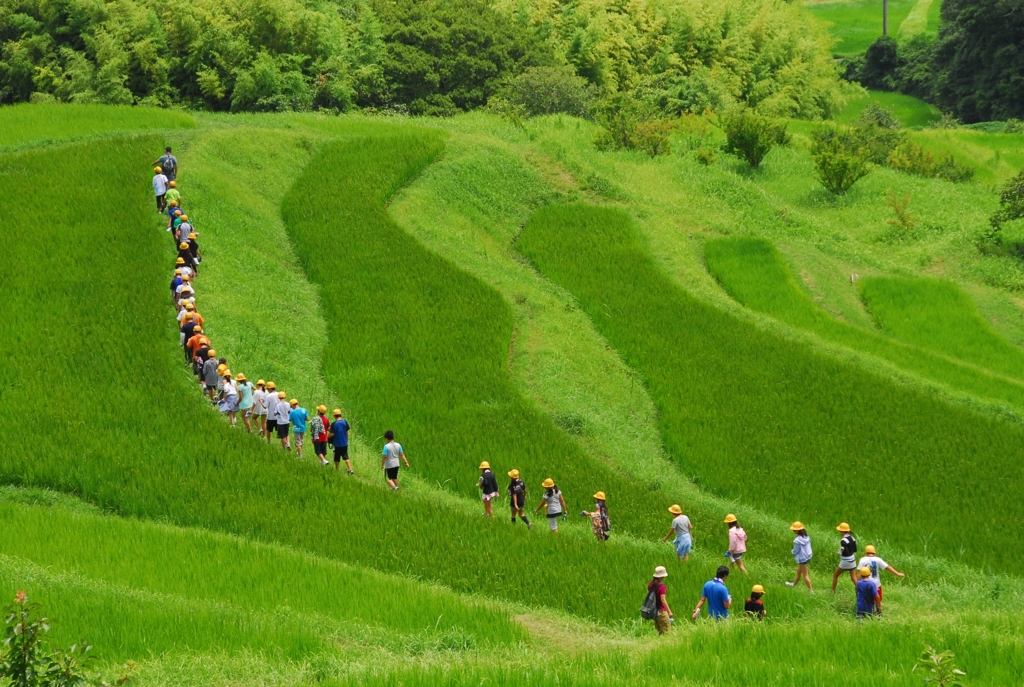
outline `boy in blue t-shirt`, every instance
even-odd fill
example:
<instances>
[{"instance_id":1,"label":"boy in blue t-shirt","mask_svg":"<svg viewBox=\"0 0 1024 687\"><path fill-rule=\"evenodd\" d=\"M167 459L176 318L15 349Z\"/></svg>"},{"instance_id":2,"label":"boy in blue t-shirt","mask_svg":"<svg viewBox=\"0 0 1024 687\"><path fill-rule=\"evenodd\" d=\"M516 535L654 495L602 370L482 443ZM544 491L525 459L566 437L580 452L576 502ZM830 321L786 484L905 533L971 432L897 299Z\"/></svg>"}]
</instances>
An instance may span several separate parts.
<instances>
[{"instance_id":1,"label":"boy in blue t-shirt","mask_svg":"<svg viewBox=\"0 0 1024 687\"><path fill-rule=\"evenodd\" d=\"M308 411L304 408L299 408L297 399L292 398L290 402L291 409L289 413L289 420L292 426L292 434L295 444L296 456L301 459L304 437L308 419Z\"/></svg>"},{"instance_id":2,"label":"boy in blue t-shirt","mask_svg":"<svg viewBox=\"0 0 1024 687\"><path fill-rule=\"evenodd\" d=\"M348 452L348 435L350 428L349 423L343 418L341 409L336 408L333 412L334 421L331 425L329 432L329 438L334 449L334 463L336 470L340 468L340 463L343 459L347 467L347 474L352 476L353 472Z\"/></svg>"},{"instance_id":3,"label":"boy in blue t-shirt","mask_svg":"<svg viewBox=\"0 0 1024 687\"><path fill-rule=\"evenodd\" d=\"M857 618L862 618L881 614L881 595L877 585L871 578L871 569L865 566L860 569L859 574L860 578L856 585L856 594L857 598L856 611Z\"/></svg>"},{"instance_id":4,"label":"boy in blue t-shirt","mask_svg":"<svg viewBox=\"0 0 1024 687\"><path fill-rule=\"evenodd\" d=\"M704 585L701 598L698 603L692 616L694 620L698 618L703 605L707 603L709 617L719 620L727 619L731 605L731 597L724 583L729 574L729 567L720 565L716 572L716 577Z\"/></svg>"}]
</instances>

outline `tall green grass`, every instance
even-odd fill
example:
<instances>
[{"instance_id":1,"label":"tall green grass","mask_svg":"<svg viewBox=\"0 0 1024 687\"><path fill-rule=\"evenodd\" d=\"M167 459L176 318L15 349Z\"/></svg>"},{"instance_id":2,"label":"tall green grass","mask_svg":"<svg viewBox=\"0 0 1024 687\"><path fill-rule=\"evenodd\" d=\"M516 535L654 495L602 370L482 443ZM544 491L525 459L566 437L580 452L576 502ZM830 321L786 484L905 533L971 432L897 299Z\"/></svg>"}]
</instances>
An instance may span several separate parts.
<instances>
[{"instance_id":1,"label":"tall green grass","mask_svg":"<svg viewBox=\"0 0 1024 687\"><path fill-rule=\"evenodd\" d=\"M953 283L946 280L894 277L873 277L860 280L858 285L861 297L882 329L900 339L921 347L941 353L1020 380L1024 380L1024 351L1003 339L981 316L976 305L966 293Z\"/></svg>"},{"instance_id":2,"label":"tall green grass","mask_svg":"<svg viewBox=\"0 0 1024 687\"><path fill-rule=\"evenodd\" d=\"M416 456L418 473L464 496L477 497L478 463L488 459L502 479L513 466L522 470L536 504L544 477L555 477L575 514L591 502L594 491L602 488L615 502L622 530L653 532L651 505L665 499L656 490L624 479L584 453L549 417L540 413L522 399L509 379L508 355L513 325L512 311L496 292L416 243L387 216L383 205L398 185L415 174L443 149L440 134L432 133L407 138L384 137L331 145L312 162L283 203L283 215L305 271L319 288L330 340L324 351L325 378L379 447L384 430L395 429L408 454Z\"/></svg>"},{"instance_id":3,"label":"tall green grass","mask_svg":"<svg viewBox=\"0 0 1024 687\"><path fill-rule=\"evenodd\" d=\"M196 126L192 116L188 113L157 108L75 104L21 104L0 107L0 150L15 149L30 144L57 143L83 137L114 132L143 131L177 128L190 128ZM162 152L161 146L147 162L157 159Z\"/></svg>"},{"instance_id":4,"label":"tall green grass","mask_svg":"<svg viewBox=\"0 0 1024 687\"><path fill-rule=\"evenodd\" d=\"M913 345L909 346L837 320L817 306L800 287L774 247L763 239L747 237L728 237L709 240L704 247L708 269L734 299L753 310L769 315L796 327L812 331L828 340L878 356L902 368L964 392L1024 409L1024 385L933 354L930 350L962 359L1000 374L1007 374L1024 381L1024 359L1019 368L1012 368L1016 349L995 336L974 311L966 311L970 301L955 303L961 317L943 315L945 305L953 305L953 293L960 293L951 285L945 290L937 289L933 297L941 300L925 312L910 305L907 300L921 301L926 297L921 287L898 296L896 284L882 280L891 287L879 286L869 292L884 301L883 309L888 317L900 320L895 327L914 330L899 338ZM938 341L926 342L941 330L945 335L942 341L956 341L969 322L975 345L959 343L944 347ZM983 363L1001 361L1003 366ZM923 282L924 290L932 282Z\"/></svg>"},{"instance_id":5,"label":"tall green grass","mask_svg":"<svg viewBox=\"0 0 1024 687\"><path fill-rule=\"evenodd\" d=\"M523 251L545 274L572 293L608 339L641 372L659 408L662 431L670 454L706 489L765 507L783 517L826 524L848 519L864 537L883 537L908 549L958 557L970 563L1011 570L1020 562L1004 523L1024 514L1014 492L1024 476L1013 456L1024 447L1024 431L902 388L890 381L827 358L804 346L779 338L692 298L667 279L646 253L629 216L620 211L584 205L545 207L529 221L519 241Z\"/></svg>"},{"instance_id":6,"label":"tall green grass","mask_svg":"<svg viewBox=\"0 0 1024 687\"><path fill-rule=\"evenodd\" d=\"M293 611L398 633L441 632L456 629L482 639L494 636L517 637L517 630L507 626L507 619L478 602L467 602L446 590L428 587L409 579L381 574L278 546L260 544L201 530L185 529L97 515L68 513L62 509L31 507L0 502L0 551L29 561L44 568L68 571L112 585L201 601L227 604L248 610Z\"/></svg>"}]
</instances>

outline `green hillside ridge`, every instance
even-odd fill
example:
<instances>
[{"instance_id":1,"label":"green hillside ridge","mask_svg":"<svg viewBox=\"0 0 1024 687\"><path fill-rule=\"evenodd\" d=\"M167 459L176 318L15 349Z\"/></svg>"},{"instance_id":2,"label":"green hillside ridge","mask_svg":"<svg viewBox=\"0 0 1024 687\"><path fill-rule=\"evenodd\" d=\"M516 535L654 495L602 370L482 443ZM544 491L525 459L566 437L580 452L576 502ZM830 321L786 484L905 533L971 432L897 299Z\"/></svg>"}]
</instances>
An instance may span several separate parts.
<instances>
[{"instance_id":1,"label":"green hillside ridge","mask_svg":"<svg viewBox=\"0 0 1024 687\"><path fill-rule=\"evenodd\" d=\"M895 333L911 347L840 321L815 305L792 276L776 250L764 240L745 237L728 237L708 241L704 247L709 270L733 298L750 308L781 320L795 327L812 331L827 339L883 358L902 368L973 395L1009 404L1024 411L1024 374L1012 364L1017 350L1004 342L999 342L965 301L966 296L958 293L959 301L952 295L935 293L934 298L944 295L943 305L954 303L967 312L959 321L947 322L940 315L941 305L927 314L935 319L930 331L924 331L926 316L914 324L907 323ZM972 326L979 345L971 349L944 347L929 342L929 335L943 334L946 341L955 340L965 332L962 326L966 322ZM890 300L908 294L898 286L886 304L893 318L899 318L898 306ZM875 292L880 300L886 298L882 284L875 289L861 285L862 297ZM874 278L865 280L870 284L886 279ZM933 355L930 349L949 357ZM971 363L970 368L957 361Z\"/></svg>"},{"instance_id":2,"label":"green hillside ridge","mask_svg":"<svg viewBox=\"0 0 1024 687\"><path fill-rule=\"evenodd\" d=\"M21 433L1 440L3 481L46 486L77 494L113 512L190 527L185 529L76 511L0 504L3 594L25 587L57 615L60 641L89 638L106 664L141 659L140 684L531 684L793 683L921 684L911 666L925 643L952 649L974 684L1009 685L1021 674L1019 613L1024 591L1015 575L993 575L976 545L960 548L918 524L923 508L903 505L897 518L865 515L858 484L841 511L809 516L816 554L812 569L817 595L787 589L790 505L779 505L787 473L778 469L759 481L759 494L740 498L712 482L754 475L732 459L694 484L678 466L677 433L666 429L665 397L601 320L620 278L601 279L598 309L535 271L515 247L522 225L527 246L538 208L567 201L611 202L626 211L660 295L692 299L713 323L732 313L754 339L807 354L840 375L907 399L905 415L932 406L974 430L1007 437L1018 431L963 394L907 392L905 371L750 312L726 297L702 264L706 240L735 227L771 238L818 306L868 330L874 326L848 274L926 273L938 263L972 298L998 333L1018 342L1012 292L990 277L1011 265L1004 257L981 269L963 241L991 208L981 185L954 186L878 170L864 181L869 189L833 206L809 189L805 149L774 150L760 173L749 174L727 156L704 168L682 147L668 159L592 150L593 125L562 116L531 120L521 129L480 113L441 121L270 115L196 116L196 126L147 137L120 138L0 155L0 169L18 170L19 184L0 183L0 199L33 240L14 235L13 269L0 282L10 299L0 331L9 351L1 409L30 418L53 418L53 398L70 411ZM355 429L356 478L337 475L232 431L197 400L180 360L165 294L171 248L152 215L146 170L167 139L182 162L181 186L206 256L198 286L199 303L215 342L235 370L271 379L304 402L343 406ZM475 464L496 454L579 475L569 478L571 512L589 505L589 493L612 484L613 540L599 547L578 515L558 535L509 525L503 500L493 524L480 519ZM750 578L730 577L733 596L742 599L753 580L767 585L770 622L688 623L685 618L726 547L721 515L736 510L751 536ZM886 582L887 617L878 623L854 624L848 581L834 599L825 589L834 561L834 516L852 520L863 544L873 542L910 577ZM441 363L444 371L470 370L471 386L431 371L424 354L406 378L389 350L416 350L372 318L384 297L399 323L459 314L490 353ZM956 230L922 232L909 243L883 243L886 185L928 200L939 191L962 205ZM671 637L655 640L636 616L644 582L656 563L670 565L670 599L679 619ZM374 468L385 424L396 430L414 462L398 496L386 493ZM676 565L663 536L673 500L694 517L698 545L690 565ZM524 414L517 423L487 422L484 430L431 435L435 399L443 399L445 426L471 428L496 399ZM382 289L373 241L383 242L414 276L393 294ZM358 363L379 377L409 379L407 401L393 405L346 370ZM109 220L96 227L60 189L86 183ZM352 590L357 582L407 590L408 614ZM127 360L108 362L109 326L131 313L132 337L117 348ZM423 351L460 333L418 323ZM1000 507L968 477L978 519ZM119 541L144 558L136 570L119 567ZM928 221L949 221L938 201L914 207ZM103 289L95 283L92 256L105 240ZM116 409L95 420L82 389ZM1004 534L996 527L970 531L972 545ZM591 231L563 236L595 250ZM94 617L120 618L93 634ZM198 621L185 629L179 618L192 607ZM750 368L764 375L766 361L753 356ZM416 161L397 176L395 158ZM527 478L535 504L540 477ZM214 567L231 575L207 582ZM903 503L898 490L881 500Z\"/></svg>"}]
</instances>

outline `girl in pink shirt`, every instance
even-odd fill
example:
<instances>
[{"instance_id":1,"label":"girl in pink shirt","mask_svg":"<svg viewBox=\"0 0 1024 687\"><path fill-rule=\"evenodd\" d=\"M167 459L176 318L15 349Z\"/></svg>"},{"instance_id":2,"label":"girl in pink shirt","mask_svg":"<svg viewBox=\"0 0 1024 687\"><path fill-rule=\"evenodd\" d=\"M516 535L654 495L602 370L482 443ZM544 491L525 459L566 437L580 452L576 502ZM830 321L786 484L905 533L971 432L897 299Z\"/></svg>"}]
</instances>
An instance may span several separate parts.
<instances>
[{"instance_id":1,"label":"girl in pink shirt","mask_svg":"<svg viewBox=\"0 0 1024 687\"><path fill-rule=\"evenodd\" d=\"M738 567L741 572L748 574L743 562L742 557L746 550L746 546L747 536L743 528L739 526L736 516L733 514L728 514L723 522L728 524L728 534L729 540L728 549L724 556L729 560L730 566Z\"/></svg>"}]
</instances>

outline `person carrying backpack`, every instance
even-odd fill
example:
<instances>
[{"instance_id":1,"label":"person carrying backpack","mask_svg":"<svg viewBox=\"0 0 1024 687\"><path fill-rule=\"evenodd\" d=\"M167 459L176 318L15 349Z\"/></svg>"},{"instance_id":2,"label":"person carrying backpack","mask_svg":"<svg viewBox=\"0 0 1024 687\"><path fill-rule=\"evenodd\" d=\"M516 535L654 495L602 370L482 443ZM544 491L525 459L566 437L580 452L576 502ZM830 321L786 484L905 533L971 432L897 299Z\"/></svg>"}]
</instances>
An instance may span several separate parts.
<instances>
[{"instance_id":1,"label":"person carrying backpack","mask_svg":"<svg viewBox=\"0 0 1024 687\"><path fill-rule=\"evenodd\" d=\"M326 416L327 407L321 404L317 406L317 413L310 422L310 435L313 443L315 456L319 459L322 466L330 464L327 458L328 424L328 420Z\"/></svg>"},{"instance_id":2,"label":"person carrying backpack","mask_svg":"<svg viewBox=\"0 0 1024 687\"><path fill-rule=\"evenodd\" d=\"M811 541L805 528L800 521L796 521L789 527L796 535L793 548L791 552L797 564L797 571L795 580L792 582L787 581L785 584L789 587L796 587L802 579L806 582L808 589L812 591L812 585L809 576L809 572L808 565L812 557L812 552Z\"/></svg>"},{"instance_id":3,"label":"person carrying backpack","mask_svg":"<svg viewBox=\"0 0 1024 687\"><path fill-rule=\"evenodd\" d=\"M165 208L165 195L168 188L168 179L164 174L160 165L153 168L154 175L152 181L156 199L156 203L158 214L162 214Z\"/></svg>"},{"instance_id":4,"label":"person carrying backpack","mask_svg":"<svg viewBox=\"0 0 1024 687\"><path fill-rule=\"evenodd\" d=\"M641 608L641 616L646 619L653 620L659 635L667 634L670 630L671 624L674 620L674 615L667 600L667 589L665 582L668 572L664 566L656 566L652 579L647 586L647 595Z\"/></svg>"},{"instance_id":5,"label":"person carrying backpack","mask_svg":"<svg viewBox=\"0 0 1024 687\"><path fill-rule=\"evenodd\" d=\"M766 616L766 610L761 599L765 592L763 586L759 584L755 584L752 588L751 596L745 601L744 610L745 615L756 620L763 620Z\"/></svg>"},{"instance_id":6,"label":"person carrying backpack","mask_svg":"<svg viewBox=\"0 0 1024 687\"><path fill-rule=\"evenodd\" d=\"M177 167L178 164L176 158L172 153L172 148L169 146L165 146L165 154L152 164L160 167L166 176L167 180L172 181L176 179Z\"/></svg>"},{"instance_id":7,"label":"person carrying backpack","mask_svg":"<svg viewBox=\"0 0 1024 687\"><path fill-rule=\"evenodd\" d=\"M591 512L583 511L580 516L591 518L592 525L592 529L596 539L601 542L605 541L609 538L610 524L606 503L606 496L603 491L599 491L594 495L595 501L595 510Z\"/></svg>"},{"instance_id":8,"label":"person carrying backpack","mask_svg":"<svg viewBox=\"0 0 1024 687\"><path fill-rule=\"evenodd\" d=\"M511 481L507 490L507 493L510 497L511 518L512 524L515 524L517 513L523 522L527 525L528 529L532 529L532 524L525 513L526 505L526 486L524 481L520 477L519 469L513 469L507 473Z\"/></svg>"}]
</instances>

